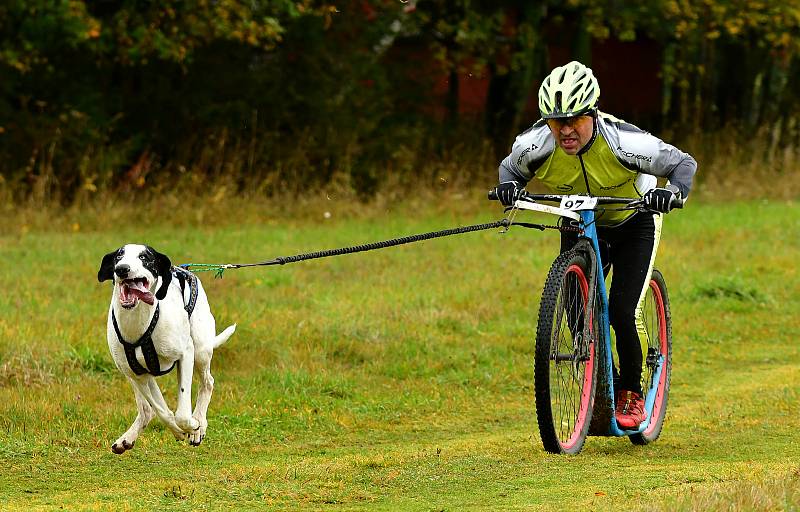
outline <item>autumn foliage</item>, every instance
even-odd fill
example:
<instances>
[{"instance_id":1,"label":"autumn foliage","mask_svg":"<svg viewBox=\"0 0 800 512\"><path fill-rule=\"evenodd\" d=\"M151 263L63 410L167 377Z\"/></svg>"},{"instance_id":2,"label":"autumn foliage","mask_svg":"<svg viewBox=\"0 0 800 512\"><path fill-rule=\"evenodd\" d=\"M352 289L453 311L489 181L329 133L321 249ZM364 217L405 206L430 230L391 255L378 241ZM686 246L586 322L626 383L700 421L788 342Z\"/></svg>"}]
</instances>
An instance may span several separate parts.
<instances>
[{"instance_id":1,"label":"autumn foliage","mask_svg":"<svg viewBox=\"0 0 800 512\"><path fill-rule=\"evenodd\" d=\"M369 192L387 171L412 176L432 160L460 156L466 164L478 154L494 158L535 115L530 101L544 72L574 57L594 66L611 89L626 85L646 94L615 106L618 114L644 117L649 130L708 131L734 126L746 131L779 124L781 138L798 134L800 0L777 2L749 0L569 0L565 1L375 0L318 0L247 2L236 0L145 1L11 0L0 7L0 185L22 196L44 193L66 203L97 188L131 190L157 183L179 183L189 175L203 179L225 177L241 188L258 186L265 194L276 188L325 183L346 175L356 190ZM639 69L626 53L635 44L648 65ZM466 111L463 98L474 95Z\"/></svg>"}]
</instances>

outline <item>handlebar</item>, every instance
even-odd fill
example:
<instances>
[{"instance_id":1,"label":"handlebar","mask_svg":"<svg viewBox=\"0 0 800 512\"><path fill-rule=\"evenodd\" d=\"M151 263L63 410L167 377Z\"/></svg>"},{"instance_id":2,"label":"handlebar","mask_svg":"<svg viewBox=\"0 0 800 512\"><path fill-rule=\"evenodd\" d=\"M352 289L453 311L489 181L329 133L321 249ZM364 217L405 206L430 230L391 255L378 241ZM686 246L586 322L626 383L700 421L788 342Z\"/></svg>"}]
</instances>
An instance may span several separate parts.
<instances>
[{"instance_id":1,"label":"handlebar","mask_svg":"<svg viewBox=\"0 0 800 512\"><path fill-rule=\"evenodd\" d=\"M642 198L630 198L606 196L596 196L597 204L623 204L631 206L640 206ZM549 194L532 194L522 190L519 198L531 201L541 201L558 203L565 197L569 195ZM675 196L671 203L671 208L684 208L685 199ZM488 192L488 200L499 200L494 188Z\"/></svg>"}]
</instances>

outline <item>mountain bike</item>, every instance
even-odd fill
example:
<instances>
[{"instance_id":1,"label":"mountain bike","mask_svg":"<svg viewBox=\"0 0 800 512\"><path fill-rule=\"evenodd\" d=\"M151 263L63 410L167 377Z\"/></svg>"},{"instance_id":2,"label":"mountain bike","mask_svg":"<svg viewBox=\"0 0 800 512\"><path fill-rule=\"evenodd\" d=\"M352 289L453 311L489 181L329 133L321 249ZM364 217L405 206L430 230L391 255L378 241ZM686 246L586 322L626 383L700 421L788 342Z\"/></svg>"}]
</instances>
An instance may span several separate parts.
<instances>
[{"instance_id":1,"label":"mountain bike","mask_svg":"<svg viewBox=\"0 0 800 512\"><path fill-rule=\"evenodd\" d=\"M628 436L632 443L643 446L660 437L665 418L670 384L672 347L670 306L664 276L654 268L642 306L640 330L644 359L642 381L647 419L635 430L626 430L618 427L615 416L615 392L617 376L608 312L608 298L595 222L597 211L610 209L599 205L618 205L617 209L647 210L641 199L524 193L514 205L511 216L519 210L532 210L560 216L562 220L557 227L511 221L510 224L543 229L547 227L577 232L579 240L571 249L560 254L549 269L540 303L535 346L534 379L537 418L541 440L546 451L559 454L577 454L582 450L587 436ZM677 198L671 206L681 208L684 202ZM490 192L489 199L498 199Z\"/></svg>"}]
</instances>

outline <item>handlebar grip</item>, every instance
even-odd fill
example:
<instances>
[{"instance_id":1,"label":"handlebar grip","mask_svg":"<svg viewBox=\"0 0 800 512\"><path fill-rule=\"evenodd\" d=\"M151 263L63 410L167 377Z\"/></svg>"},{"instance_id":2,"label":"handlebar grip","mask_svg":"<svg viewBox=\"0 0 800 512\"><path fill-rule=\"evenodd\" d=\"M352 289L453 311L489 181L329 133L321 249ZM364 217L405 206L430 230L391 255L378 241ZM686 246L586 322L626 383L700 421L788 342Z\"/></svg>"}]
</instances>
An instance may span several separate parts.
<instances>
[{"instance_id":1,"label":"handlebar grip","mask_svg":"<svg viewBox=\"0 0 800 512\"><path fill-rule=\"evenodd\" d=\"M500 200L499 199L499 197L497 195L496 189L492 189L488 191L488 199L494 201Z\"/></svg>"},{"instance_id":2,"label":"handlebar grip","mask_svg":"<svg viewBox=\"0 0 800 512\"><path fill-rule=\"evenodd\" d=\"M670 205L672 209L679 208L677 209L682 209L686 200L686 199L679 197L676 195L672 200L670 204Z\"/></svg>"}]
</instances>

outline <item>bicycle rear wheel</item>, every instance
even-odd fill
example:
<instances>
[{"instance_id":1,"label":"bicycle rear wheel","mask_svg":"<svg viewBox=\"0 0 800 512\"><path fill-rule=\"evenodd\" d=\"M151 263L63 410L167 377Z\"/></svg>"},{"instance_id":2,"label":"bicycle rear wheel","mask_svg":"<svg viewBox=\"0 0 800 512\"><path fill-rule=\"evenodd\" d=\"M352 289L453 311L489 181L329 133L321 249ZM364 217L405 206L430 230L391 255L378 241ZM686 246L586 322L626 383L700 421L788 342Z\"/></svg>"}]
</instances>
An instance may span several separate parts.
<instances>
[{"instance_id":1,"label":"bicycle rear wheel","mask_svg":"<svg viewBox=\"0 0 800 512\"><path fill-rule=\"evenodd\" d=\"M537 418L541 440L546 451L553 453L576 454L581 451L590 425L597 375L595 335L597 315L588 310L590 287L590 262L582 252L569 251L560 255L554 262L547 277L541 301L537 328L534 370ZM584 322L589 322L590 328L584 330Z\"/></svg>"},{"instance_id":2,"label":"bicycle rear wheel","mask_svg":"<svg viewBox=\"0 0 800 512\"><path fill-rule=\"evenodd\" d=\"M670 385L671 363L671 316L666 285L663 276L659 271L654 269L642 309L643 321L648 343L648 348L642 375L642 388L645 393L645 401L655 392L655 397L649 425L642 433L629 436L632 443L639 445L646 445L656 440L660 436L665 418ZM660 373L656 381L656 373L660 367Z\"/></svg>"}]
</instances>

